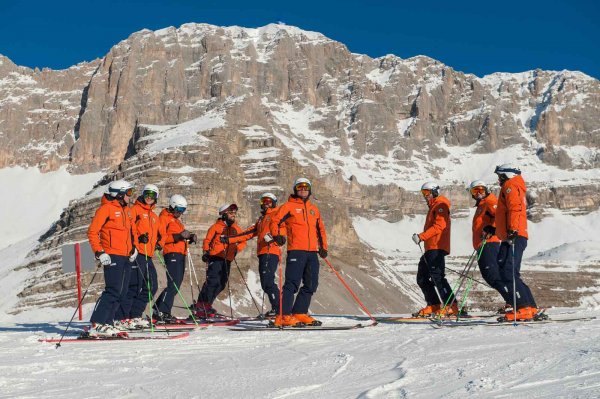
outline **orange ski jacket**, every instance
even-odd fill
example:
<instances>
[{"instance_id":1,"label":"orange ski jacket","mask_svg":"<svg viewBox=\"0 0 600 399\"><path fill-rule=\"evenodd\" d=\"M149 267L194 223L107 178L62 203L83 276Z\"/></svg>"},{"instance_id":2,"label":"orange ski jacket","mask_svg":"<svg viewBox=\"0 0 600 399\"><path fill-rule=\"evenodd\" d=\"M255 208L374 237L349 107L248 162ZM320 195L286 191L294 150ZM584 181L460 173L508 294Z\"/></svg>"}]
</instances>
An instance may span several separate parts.
<instances>
[{"instance_id":1,"label":"orange ski jacket","mask_svg":"<svg viewBox=\"0 0 600 399\"><path fill-rule=\"evenodd\" d=\"M173 253L177 253L186 255L188 247L187 241L183 240L176 242L173 236L175 234L179 234L185 230L183 223L165 208L161 212L159 216L159 232L164 232L164 237L162 237L162 233L160 233L163 244L163 254Z\"/></svg>"},{"instance_id":2,"label":"orange ski jacket","mask_svg":"<svg viewBox=\"0 0 600 399\"><path fill-rule=\"evenodd\" d=\"M277 212L279 208L269 208L264 215L261 215L256 222L256 223L250 226L239 235L231 237L229 241L231 243L238 243L247 241L255 237L258 237L257 242L257 255L269 254L276 255L279 259L281 256L281 248L273 241L267 243L264 239L265 235L270 233L270 226L273 215ZM282 226L280 231L282 235L286 235L285 226Z\"/></svg>"},{"instance_id":3,"label":"orange ski jacket","mask_svg":"<svg viewBox=\"0 0 600 399\"><path fill-rule=\"evenodd\" d=\"M218 219L209 229L203 242L203 251L208 252L210 256L216 256L231 261L235 258L236 254L244 249L246 245L246 242L224 244L220 242L220 235L229 236L235 236L241 233L242 231L241 227L234 222L230 227L223 220Z\"/></svg>"},{"instance_id":4,"label":"orange ski jacket","mask_svg":"<svg viewBox=\"0 0 600 399\"><path fill-rule=\"evenodd\" d=\"M304 201L301 198L291 195L286 203L279 207L278 211L274 213L270 225L270 231L273 236L287 234L287 250L301 250L315 252L320 248L327 250L327 239L324 225L318 208L308 200ZM282 230L285 226L285 232Z\"/></svg>"},{"instance_id":5,"label":"orange ski jacket","mask_svg":"<svg viewBox=\"0 0 600 399\"><path fill-rule=\"evenodd\" d=\"M526 205L526 187L525 182L521 176L517 175L504 183L501 188L496 213L496 233L499 239L504 240L508 239L508 231L513 230L518 231L518 235L528 239Z\"/></svg>"},{"instance_id":6,"label":"orange ski jacket","mask_svg":"<svg viewBox=\"0 0 600 399\"><path fill-rule=\"evenodd\" d=\"M122 206L117 199L109 199L105 196L102 196L101 205L96 211L87 232L91 247L94 252L104 252L111 255L129 256L133 251L133 246L137 244L137 232L135 226L131 221L130 209L126 206Z\"/></svg>"},{"instance_id":7,"label":"orange ski jacket","mask_svg":"<svg viewBox=\"0 0 600 399\"><path fill-rule=\"evenodd\" d=\"M478 249L481 245L482 241L483 227L490 225L496 228L495 220L497 204L497 198L492 192L489 195L477 202L476 209L473 219L472 226L472 234L473 248ZM489 243L496 242L500 242L499 238L495 235L485 240Z\"/></svg>"},{"instance_id":8,"label":"orange ski jacket","mask_svg":"<svg viewBox=\"0 0 600 399\"><path fill-rule=\"evenodd\" d=\"M166 234L163 230L161 233L159 218L153 210L155 208L155 204L149 205L144 202L143 199L138 198L131 210L131 216L137 230L138 235L148 234L149 241L146 244L138 242L137 247L139 253L148 256L153 256L157 242L163 247Z\"/></svg>"},{"instance_id":9,"label":"orange ski jacket","mask_svg":"<svg viewBox=\"0 0 600 399\"><path fill-rule=\"evenodd\" d=\"M425 251L438 249L443 250L448 254L450 253L450 234L451 230L450 207L450 202L445 196L440 196L433 198L429 205L429 210L426 219L423 232L419 236L425 243Z\"/></svg>"}]
</instances>

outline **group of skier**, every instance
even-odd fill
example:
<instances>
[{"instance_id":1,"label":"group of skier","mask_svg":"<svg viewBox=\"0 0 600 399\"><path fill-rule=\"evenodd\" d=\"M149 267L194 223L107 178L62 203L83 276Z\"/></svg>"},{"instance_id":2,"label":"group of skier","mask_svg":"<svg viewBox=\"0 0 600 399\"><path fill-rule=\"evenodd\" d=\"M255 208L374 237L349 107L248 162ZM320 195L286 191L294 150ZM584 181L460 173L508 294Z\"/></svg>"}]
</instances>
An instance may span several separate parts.
<instances>
[{"instance_id":1,"label":"group of skier","mask_svg":"<svg viewBox=\"0 0 600 399\"><path fill-rule=\"evenodd\" d=\"M158 186L147 184L131 208L129 203L134 191L131 184L123 180L110 182L88 229L88 238L96 257L104 267L105 288L92 314L90 335L113 336L122 330L148 327L150 322L177 322L170 312L183 280L186 260L190 256L189 245L198 242L197 235L187 230L180 219L187 209L187 199L177 194L171 196L167 207L157 216L154 211L159 195ZM273 317L275 326L321 325L308 312L312 296L316 291L319 279L319 256L326 259L328 251L325 227L318 208L310 200L312 185L307 178L297 178L287 202L278 207L278 198L270 192L260 196L260 216L256 222L244 230L236 223L238 207L233 203L222 205L218 211L218 219L208 230L202 244L202 261L207 263L206 278L192 309L197 318L209 318L217 315L212 303L227 286L232 262L250 239L256 237L260 282L272 308L264 316ZM523 252L527 244L526 187L519 168L506 164L496 168L501 188L498 199L481 180L471 182L469 189L477 207L473 221L473 244L482 276L489 285L499 292L504 300L507 320L531 320L538 310L530 290L520 277L520 266ZM425 250L418 264L417 283L423 292L427 306L415 313L418 317L447 316L459 314L458 302L445 276L445 258L450 252L450 201L440 193L440 187L431 181L422 185L421 192L429 207L423 232L411 236L418 246L424 241ZM141 316L149 302L153 302L158 286L153 254L163 263L166 271L167 285L150 308L154 321ZM280 290L276 282L276 272L282 257L281 248L287 243L285 282Z\"/></svg>"},{"instance_id":2,"label":"group of skier","mask_svg":"<svg viewBox=\"0 0 600 399\"><path fill-rule=\"evenodd\" d=\"M511 164L506 164L496 167L494 173L499 177L500 193L498 198L491 192L487 184L480 180L473 181L469 187L470 194L476 202L476 209L472 224L473 245L481 274L485 281L501 295L505 303L504 307L501 311L507 321L530 320L536 316L538 309L531 291L521 278L520 273L521 261L528 239L526 207L526 186L519 169ZM440 188L435 182L428 182L422 185L421 192L429 207L423 232L412 236L414 242L419 246L423 241L426 249L419 261L417 276L417 282L423 293L427 305L414 315L421 317L458 315L459 311L458 301L445 276L445 258L450 252L450 234L451 228L450 201L440 193Z\"/></svg>"},{"instance_id":3,"label":"group of skier","mask_svg":"<svg viewBox=\"0 0 600 399\"><path fill-rule=\"evenodd\" d=\"M146 328L153 321L173 323L177 320L170 313L184 276L186 257L190 257L189 245L198 242L197 235L187 230L180 219L187 209L187 201L183 196L176 194L170 197L168 206L157 216L154 211L159 195L158 186L147 184L131 208L129 203L134 191L130 182L120 180L110 182L88 229L88 238L96 257L104 267L105 286L91 317L92 327L89 332L91 336L114 336L124 329ZM239 251L243 250L248 240L257 236L257 250L261 285L271 305L271 310L266 313L266 317L275 317L274 324L278 326L317 325L321 323L308 315L311 298L318 286L319 266L317 254L323 258L327 257L327 241L325 229L319 210L310 200L312 185L307 178L297 178L288 202L278 208L276 195L264 192L260 199L261 215L255 223L244 231L236 224L237 205L233 203L220 206L217 220L208 230L202 245L202 261L207 263L206 279L192 308L197 318L215 317L214 301L227 285L232 263ZM157 292L157 273L151 257L156 254L165 267L167 278L167 285L151 308L154 320L143 319L142 314ZM281 248L287 242L285 282L281 291L275 282L275 275L281 259Z\"/></svg>"}]
</instances>

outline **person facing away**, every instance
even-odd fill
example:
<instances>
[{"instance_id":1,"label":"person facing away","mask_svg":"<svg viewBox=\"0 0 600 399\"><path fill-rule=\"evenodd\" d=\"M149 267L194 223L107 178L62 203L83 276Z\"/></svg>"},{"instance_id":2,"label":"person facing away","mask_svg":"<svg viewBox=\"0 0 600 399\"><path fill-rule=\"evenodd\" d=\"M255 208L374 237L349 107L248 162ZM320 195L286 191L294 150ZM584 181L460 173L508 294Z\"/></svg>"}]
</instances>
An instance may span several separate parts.
<instances>
[{"instance_id":1,"label":"person facing away","mask_svg":"<svg viewBox=\"0 0 600 399\"><path fill-rule=\"evenodd\" d=\"M236 222L238 207L235 203L227 203L219 208L217 221L210 227L203 242L203 252L202 261L207 263L206 279L199 294L196 304L196 316L200 318L207 318L214 317L217 313L212 305L217 297L225 288L229 280L231 265L237 254L245 248L247 242L235 243L222 243L221 236L227 237L237 235L243 232L241 228Z\"/></svg>"},{"instance_id":2,"label":"person facing away","mask_svg":"<svg viewBox=\"0 0 600 399\"><path fill-rule=\"evenodd\" d=\"M281 257L281 248L274 242L270 232L270 225L272 217L278 210L277 205L277 197L272 193L268 192L262 194L259 201L260 205L261 213L257 221L237 236L221 236L221 242L227 244L245 242L257 236L257 252L259 267L259 272L261 287L266 295L272 308L264 314L268 318L275 317L280 311L280 289L275 281L275 277ZM281 235L285 235L284 229Z\"/></svg>"},{"instance_id":3,"label":"person facing away","mask_svg":"<svg viewBox=\"0 0 600 399\"><path fill-rule=\"evenodd\" d=\"M538 312L537 305L529 287L524 283L520 275L522 257L528 241L526 192L527 190L525 182L521 175L521 170L512 164L504 164L496 167L494 172L497 176L501 187L496 212L496 234L501 241L498 257L498 265L510 302L514 305L513 312L507 312L505 316L507 321L522 320L532 320Z\"/></svg>"},{"instance_id":4,"label":"person facing away","mask_svg":"<svg viewBox=\"0 0 600 399\"><path fill-rule=\"evenodd\" d=\"M282 247L286 242L286 238L283 234L287 234L287 249L285 279L282 298L282 314L278 314L273 323L277 326L287 326L320 325L321 322L308 315L311 299L318 287L319 275L319 263L317 254L325 259L328 254L327 238L323 221L319 209L309 200L312 193L312 184L308 178L297 178L293 186L293 193L285 204L283 204L273 216L270 225L270 232L276 244Z\"/></svg>"},{"instance_id":5,"label":"person facing away","mask_svg":"<svg viewBox=\"0 0 600 399\"><path fill-rule=\"evenodd\" d=\"M432 182L425 182L421 188L421 192L429 208L422 233L412 235L413 240L418 246L423 240L425 244L425 251L419 260L417 276L417 282L423 293L427 305L414 314L418 317L427 317L433 315L444 316L458 313L458 307L449 284L445 276L445 257L450 254L450 234L451 230L450 207L450 201L439 193L440 189L439 184Z\"/></svg>"},{"instance_id":6,"label":"person facing away","mask_svg":"<svg viewBox=\"0 0 600 399\"><path fill-rule=\"evenodd\" d=\"M96 211L87 231L88 238L93 252L104 268L105 288L98 301L91 316L92 327L89 332L91 336L115 336L121 331L114 326L116 309L122 305L122 299L129 281L131 264L137 256L137 232L135 225L131 222L128 204L134 190L132 184L124 180L118 180L110 183L102 198L100 207Z\"/></svg>"}]
</instances>

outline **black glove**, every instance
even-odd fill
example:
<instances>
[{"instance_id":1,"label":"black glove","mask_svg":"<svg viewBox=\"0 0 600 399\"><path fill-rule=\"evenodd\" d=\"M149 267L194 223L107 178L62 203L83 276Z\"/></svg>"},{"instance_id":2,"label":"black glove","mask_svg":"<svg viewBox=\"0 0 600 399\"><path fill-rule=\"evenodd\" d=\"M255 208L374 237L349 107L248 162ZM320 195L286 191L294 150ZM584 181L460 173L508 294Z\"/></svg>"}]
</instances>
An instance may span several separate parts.
<instances>
[{"instance_id":1,"label":"black glove","mask_svg":"<svg viewBox=\"0 0 600 399\"><path fill-rule=\"evenodd\" d=\"M180 234L183 239L188 240L192 235L192 233L186 230L183 230Z\"/></svg>"},{"instance_id":2,"label":"black glove","mask_svg":"<svg viewBox=\"0 0 600 399\"><path fill-rule=\"evenodd\" d=\"M508 232L508 236L507 238L511 241L513 241L518 235L518 231L516 230L509 230Z\"/></svg>"},{"instance_id":3,"label":"black glove","mask_svg":"<svg viewBox=\"0 0 600 399\"><path fill-rule=\"evenodd\" d=\"M203 262L207 263L209 259L209 254L208 252L204 252L201 259Z\"/></svg>"},{"instance_id":4,"label":"black glove","mask_svg":"<svg viewBox=\"0 0 600 399\"><path fill-rule=\"evenodd\" d=\"M173 239L174 243L176 243L182 241L184 239L181 234L177 233L178 234L173 234Z\"/></svg>"},{"instance_id":5,"label":"black glove","mask_svg":"<svg viewBox=\"0 0 600 399\"><path fill-rule=\"evenodd\" d=\"M278 235L274 237L273 238L273 239L276 243L278 246L282 246L286 243L286 239L285 236Z\"/></svg>"},{"instance_id":6,"label":"black glove","mask_svg":"<svg viewBox=\"0 0 600 399\"><path fill-rule=\"evenodd\" d=\"M486 233L486 237L488 238L496 234L496 229L494 226L490 225L486 225L483 229L483 232Z\"/></svg>"},{"instance_id":7,"label":"black glove","mask_svg":"<svg viewBox=\"0 0 600 399\"><path fill-rule=\"evenodd\" d=\"M160 252L163 249L161 245L157 243L155 247L156 250Z\"/></svg>"},{"instance_id":8,"label":"black glove","mask_svg":"<svg viewBox=\"0 0 600 399\"><path fill-rule=\"evenodd\" d=\"M149 240L148 233L145 233L139 236L138 235L138 239L139 243L146 244L150 241Z\"/></svg>"},{"instance_id":9,"label":"black glove","mask_svg":"<svg viewBox=\"0 0 600 399\"><path fill-rule=\"evenodd\" d=\"M220 237L220 242L224 244L228 244L230 243L229 241L229 237L222 235Z\"/></svg>"},{"instance_id":10,"label":"black glove","mask_svg":"<svg viewBox=\"0 0 600 399\"><path fill-rule=\"evenodd\" d=\"M324 259L327 257L328 253L328 251L327 250L323 248L319 248L318 252L320 257Z\"/></svg>"},{"instance_id":11,"label":"black glove","mask_svg":"<svg viewBox=\"0 0 600 399\"><path fill-rule=\"evenodd\" d=\"M195 234L191 234L191 235L188 240L190 244L195 243L197 243L197 235Z\"/></svg>"}]
</instances>

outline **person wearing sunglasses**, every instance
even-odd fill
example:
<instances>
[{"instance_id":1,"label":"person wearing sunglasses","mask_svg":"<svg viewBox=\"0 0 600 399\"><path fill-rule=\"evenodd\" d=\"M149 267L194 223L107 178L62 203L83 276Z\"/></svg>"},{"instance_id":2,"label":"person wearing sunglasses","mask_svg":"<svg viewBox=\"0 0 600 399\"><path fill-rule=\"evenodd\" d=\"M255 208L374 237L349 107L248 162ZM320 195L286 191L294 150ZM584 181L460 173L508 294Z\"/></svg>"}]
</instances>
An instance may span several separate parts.
<instances>
[{"instance_id":1,"label":"person wearing sunglasses","mask_svg":"<svg viewBox=\"0 0 600 399\"><path fill-rule=\"evenodd\" d=\"M238 235L242 232L241 228L236 222L238 207L235 203L229 203L220 207L218 211L219 218L209 229L203 242L203 252L202 261L207 263L206 279L199 294L196 304L196 315L200 318L209 318L213 317L217 314L216 310L212 307L214 301L227 285L228 279L230 274L231 264L238 252L243 250L247 242L235 243L221 242L221 236L229 237Z\"/></svg>"},{"instance_id":2,"label":"person wearing sunglasses","mask_svg":"<svg viewBox=\"0 0 600 399\"><path fill-rule=\"evenodd\" d=\"M287 251L285 277L285 282L283 287L282 314L278 314L275 319L275 326L283 326L300 327L306 325L321 325L321 323L308 314L312 295L317 291L319 274L319 262L317 254L325 259L328 254L325 227L319 209L309 199L312 192L312 184L308 178L297 178L293 186L293 193L273 216L270 225L270 232L276 244L280 246L285 245L287 236Z\"/></svg>"},{"instance_id":3,"label":"person wearing sunglasses","mask_svg":"<svg viewBox=\"0 0 600 399\"><path fill-rule=\"evenodd\" d=\"M495 221L497 205L497 197L489 189L488 185L480 180L474 180L469 186L468 190L473 198L476 202L475 206L476 208L472 223L472 238L473 248L477 250L478 258L477 262L483 279L492 287L499 292L506 304L510 304L509 296L499 272L497 260L500 244L500 239L495 235L496 226ZM482 248L483 240L485 238L485 243Z\"/></svg>"},{"instance_id":4,"label":"person wearing sunglasses","mask_svg":"<svg viewBox=\"0 0 600 399\"><path fill-rule=\"evenodd\" d=\"M87 232L89 241L97 259L104 267L105 288L98 301L90 319L92 327L89 331L90 336L115 336L121 332L114 326L115 314L126 292L130 276L131 262L135 261L138 253L136 248L138 235L135 225L131 220L128 204L133 193L133 188L132 184L124 180L110 182L102 198L101 203L92 220Z\"/></svg>"},{"instance_id":5,"label":"person wearing sunglasses","mask_svg":"<svg viewBox=\"0 0 600 399\"><path fill-rule=\"evenodd\" d=\"M197 236L186 229L180 218L186 211L188 204L186 199L182 195L176 194L170 197L168 207L162 210L159 216L159 231L164 232L164 239L161 232L161 237L163 244L163 255L167 270L167 286L161 293L156 302L159 313L157 316L157 320L162 322L169 323L177 321L171 314L171 311L176 294L184 278L186 256L189 244L197 242Z\"/></svg>"},{"instance_id":6,"label":"person wearing sunglasses","mask_svg":"<svg viewBox=\"0 0 600 399\"><path fill-rule=\"evenodd\" d=\"M117 310L117 318L121 317L120 325L127 329L136 329L149 327L149 322L141 317L148 303L150 294L154 298L158 287L157 272L152 259L155 249L162 249L162 238L167 236L161 231L158 215L154 212L160 191L155 184L147 184L131 209L131 216L138 233L138 243L136 247L138 251L138 255L132 267L127 295L122 307L123 312L122 316Z\"/></svg>"},{"instance_id":7,"label":"person wearing sunglasses","mask_svg":"<svg viewBox=\"0 0 600 399\"><path fill-rule=\"evenodd\" d=\"M259 202L260 204L261 213L257 221L237 236L229 236L222 235L220 241L225 244L229 244L245 242L257 236L257 250L261 288L266 293L271 306L271 310L265 313L265 317L270 318L275 317L279 312L279 288L275 280L275 276L281 257L281 251L279 246L274 243L273 238L270 233L270 225L273 214L277 212L277 197L273 194L268 192L261 195ZM285 230L282 230L282 235L285 235Z\"/></svg>"},{"instance_id":8,"label":"person wearing sunglasses","mask_svg":"<svg viewBox=\"0 0 600 399\"><path fill-rule=\"evenodd\" d=\"M520 272L522 257L528 241L527 220L526 184L521 175L521 170L512 164L504 164L496 167L494 172L498 177L501 188L498 200L496 215L496 234L501 241L498 257L498 266L511 303L516 306L516 311L505 313L506 321L525 320L532 320L538 313L537 305L529 287L521 279Z\"/></svg>"},{"instance_id":9,"label":"person wearing sunglasses","mask_svg":"<svg viewBox=\"0 0 600 399\"><path fill-rule=\"evenodd\" d=\"M458 313L458 307L449 284L445 276L445 258L450 252L450 234L451 230L450 207L450 201L445 197L439 194L440 189L439 185L433 182L425 182L421 188L421 192L429 208L426 218L423 232L419 234L413 234L412 238L416 245L425 242L425 251L419 260L417 276L417 283L423 292L427 305L414 314L417 317L428 317L432 315L445 316ZM446 308L442 308L443 304L447 304Z\"/></svg>"}]
</instances>

